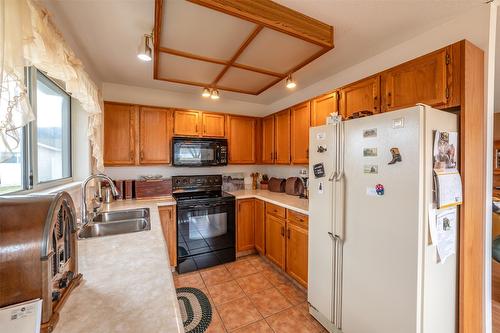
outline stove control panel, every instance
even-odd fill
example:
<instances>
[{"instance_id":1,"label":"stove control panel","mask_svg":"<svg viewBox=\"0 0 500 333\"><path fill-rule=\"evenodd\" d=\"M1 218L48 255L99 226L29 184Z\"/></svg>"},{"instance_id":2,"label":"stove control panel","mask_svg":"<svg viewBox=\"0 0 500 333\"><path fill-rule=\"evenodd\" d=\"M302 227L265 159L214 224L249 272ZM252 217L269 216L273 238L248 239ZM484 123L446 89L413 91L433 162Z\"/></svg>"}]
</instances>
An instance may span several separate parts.
<instances>
[{"instance_id":1,"label":"stove control panel","mask_svg":"<svg viewBox=\"0 0 500 333\"><path fill-rule=\"evenodd\" d=\"M192 176L172 176L172 184L173 190L186 189L195 189L199 188L201 189L207 187L218 187L222 186L222 175L196 175Z\"/></svg>"}]
</instances>

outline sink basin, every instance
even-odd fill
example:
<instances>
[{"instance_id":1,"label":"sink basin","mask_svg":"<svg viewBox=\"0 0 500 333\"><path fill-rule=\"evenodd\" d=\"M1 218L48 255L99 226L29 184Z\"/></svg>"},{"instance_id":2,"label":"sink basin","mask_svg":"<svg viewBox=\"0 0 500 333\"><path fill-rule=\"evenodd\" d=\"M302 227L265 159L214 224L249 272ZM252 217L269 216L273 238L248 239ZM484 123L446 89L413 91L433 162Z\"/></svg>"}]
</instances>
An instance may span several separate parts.
<instances>
[{"instance_id":1,"label":"sink basin","mask_svg":"<svg viewBox=\"0 0 500 333\"><path fill-rule=\"evenodd\" d=\"M85 226L80 230L78 235L80 239L122 234L137 232L151 229L149 214L149 209L145 208L129 210L120 211L104 212L97 215L92 222Z\"/></svg>"},{"instance_id":2,"label":"sink basin","mask_svg":"<svg viewBox=\"0 0 500 333\"><path fill-rule=\"evenodd\" d=\"M144 218L149 220L149 208L140 208L138 209L126 210L116 211L102 212L95 216L92 223L114 222L119 221Z\"/></svg>"}]
</instances>

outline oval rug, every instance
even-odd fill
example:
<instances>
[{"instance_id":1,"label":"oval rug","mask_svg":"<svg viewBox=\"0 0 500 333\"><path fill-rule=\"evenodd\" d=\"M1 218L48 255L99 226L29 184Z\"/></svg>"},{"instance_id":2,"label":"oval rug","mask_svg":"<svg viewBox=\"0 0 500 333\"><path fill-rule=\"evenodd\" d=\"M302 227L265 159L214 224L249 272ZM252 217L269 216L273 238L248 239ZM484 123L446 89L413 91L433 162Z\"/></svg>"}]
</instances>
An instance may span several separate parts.
<instances>
[{"instance_id":1,"label":"oval rug","mask_svg":"<svg viewBox=\"0 0 500 333\"><path fill-rule=\"evenodd\" d=\"M186 333L202 333L206 331L211 322L212 316L212 310L211 305L206 295L199 289L187 287L177 288L176 291L184 328Z\"/></svg>"}]
</instances>

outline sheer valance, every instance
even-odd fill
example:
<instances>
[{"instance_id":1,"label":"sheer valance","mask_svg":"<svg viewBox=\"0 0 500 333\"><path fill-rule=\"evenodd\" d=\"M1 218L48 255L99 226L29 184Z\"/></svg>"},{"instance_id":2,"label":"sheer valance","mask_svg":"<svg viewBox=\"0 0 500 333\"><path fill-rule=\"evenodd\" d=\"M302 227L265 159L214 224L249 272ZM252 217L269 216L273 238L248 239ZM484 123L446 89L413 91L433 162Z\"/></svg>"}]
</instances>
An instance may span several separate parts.
<instances>
[{"instance_id":1,"label":"sheer valance","mask_svg":"<svg viewBox=\"0 0 500 333\"><path fill-rule=\"evenodd\" d=\"M16 129L25 125L35 118L28 102L24 82L24 67L32 65L54 78L63 82L68 93L80 102L83 108L88 114L88 136L92 149L92 154L97 169L102 171L103 167L101 144L101 120L102 110L98 90L96 86L85 71L81 62L67 45L61 35L52 22L47 11L30 0L0 0L0 95L0 144L4 144L8 150L14 149L19 142Z\"/></svg>"}]
</instances>

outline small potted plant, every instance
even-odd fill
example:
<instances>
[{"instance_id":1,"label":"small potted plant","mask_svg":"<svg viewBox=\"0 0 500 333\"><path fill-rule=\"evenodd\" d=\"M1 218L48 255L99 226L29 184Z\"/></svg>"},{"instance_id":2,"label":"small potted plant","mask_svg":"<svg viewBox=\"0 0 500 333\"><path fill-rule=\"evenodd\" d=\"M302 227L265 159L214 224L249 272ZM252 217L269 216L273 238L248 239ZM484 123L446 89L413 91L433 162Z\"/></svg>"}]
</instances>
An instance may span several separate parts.
<instances>
[{"instance_id":1,"label":"small potted plant","mask_svg":"<svg viewBox=\"0 0 500 333\"><path fill-rule=\"evenodd\" d=\"M268 188L268 184L269 178L267 174L263 174L260 182L260 189L265 190L269 189Z\"/></svg>"}]
</instances>

